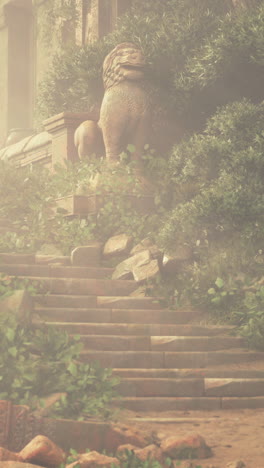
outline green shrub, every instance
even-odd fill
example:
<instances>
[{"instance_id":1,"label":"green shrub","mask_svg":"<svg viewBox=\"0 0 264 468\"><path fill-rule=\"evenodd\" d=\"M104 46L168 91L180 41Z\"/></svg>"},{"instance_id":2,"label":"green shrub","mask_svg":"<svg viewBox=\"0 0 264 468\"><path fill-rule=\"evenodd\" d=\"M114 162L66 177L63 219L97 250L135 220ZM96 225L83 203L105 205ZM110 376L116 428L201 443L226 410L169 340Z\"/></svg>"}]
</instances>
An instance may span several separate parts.
<instances>
[{"instance_id":1,"label":"green shrub","mask_svg":"<svg viewBox=\"0 0 264 468\"><path fill-rule=\"evenodd\" d=\"M44 325L39 327L22 324L17 320L14 314L1 311L0 316L0 399L8 399L17 404L27 404L32 407L36 405L41 405L41 400L52 393L65 391L66 395L62 397L53 410L53 415L65 418L82 419L92 415L105 416L110 415L109 404L116 393L114 389L118 382L117 379L111 377L111 370L102 368L95 363L85 364L78 361L82 347L78 336L70 338L68 334L53 327Z\"/></svg>"},{"instance_id":2,"label":"green shrub","mask_svg":"<svg viewBox=\"0 0 264 468\"><path fill-rule=\"evenodd\" d=\"M174 279L180 303L189 301L205 306L210 309L217 320L227 320L238 325L241 333L248 338L250 345L259 348L263 347L263 309L262 290L258 285L258 281L262 275L262 257L264 226L263 210L264 206L264 190L263 186L264 166L264 111L263 104L256 105L245 100L227 105L209 120L204 133L195 135L174 148L169 164L174 190L174 209L169 213L159 234L159 241L165 249L172 252L180 244L187 244L192 247L194 254L194 262L183 272ZM248 287L254 289L254 307L248 307Z\"/></svg>"},{"instance_id":3,"label":"green shrub","mask_svg":"<svg viewBox=\"0 0 264 468\"><path fill-rule=\"evenodd\" d=\"M88 109L93 105L100 103L103 94L102 71L103 60L109 51L118 43L130 41L139 45L143 50L150 66L146 77L159 92L167 106L178 114L179 108L179 103L175 93L175 74L181 73L189 56L193 56L199 49L205 39L210 37L219 24L220 18L224 17L227 9L223 2L217 2L213 0L180 0L141 2L134 0L130 11L120 18L116 31L94 43L82 48L78 47L56 54L47 76L40 85L37 107L37 119L39 123L44 119L63 110L79 111Z\"/></svg>"}]
</instances>

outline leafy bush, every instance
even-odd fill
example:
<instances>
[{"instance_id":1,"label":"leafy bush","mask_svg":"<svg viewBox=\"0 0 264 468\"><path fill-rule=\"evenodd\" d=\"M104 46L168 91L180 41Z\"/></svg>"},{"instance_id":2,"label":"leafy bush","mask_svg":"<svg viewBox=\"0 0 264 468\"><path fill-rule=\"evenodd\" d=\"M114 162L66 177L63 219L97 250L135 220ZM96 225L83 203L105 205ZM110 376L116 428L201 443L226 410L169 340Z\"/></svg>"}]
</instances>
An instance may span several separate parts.
<instances>
[{"instance_id":1,"label":"leafy bush","mask_svg":"<svg viewBox=\"0 0 264 468\"><path fill-rule=\"evenodd\" d=\"M52 415L66 418L81 419L91 415L108 416L109 411L108 405L116 394L114 388L119 380L112 378L110 369L104 369L93 363L87 364L78 361L82 347L78 336L70 338L68 334L52 327L44 326L38 327L21 324L13 314L0 311L0 399L8 399L17 404L27 404L32 407L41 404L41 399L55 392L67 392L56 405Z\"/></svg>"},{"instance_id":2,"label":"leafy bush","mask_svg":"<svg viewBox=\"0 0 264 468\"><path fill-rule=\"evenodd\" d=\"M242 333L248 336L250 344L261 348L263 341L262 323L263 313L262 290L258 288L254 298L254 308L248 308L248 295L246 291L249 286L255 288L262 273L262 258L264 223L263 211L264 205L264 190L263 186L264 164L263 154L264 150L264 104L256 105L244 100L229 105L218 111L216 115L209 120L204 133L192 137L174 148L169 164L174 186L174 208L168 216L159 235L160 242L166 249L172 252L179 243L186 243L191 246L194 252L195 261L176 283L180 285L182 299L187 299L209 306L216 316L224 318L238 324ZM258 326L259 334L255 334Z\"/></svg>"},{"instance_id":3,"label":"leafy bush","mask_svg":"<svg viewBox=\"0 0 264 468\"><path fill-rule=\"evenodd\" d=\"M117 30L98 41L82 48L78 47L57 53L47 76L40 85L37 109L37 116L38 122L65 109L73 111L86 110L99 103L103 95L102 68L103 61L108 52L120 42L129 41L136 43L142 48L150 65L147 74L147 78L160 93L167 106L172 107L174 111L178 112L179 108L178 98L174 99L175 91L174 78L183 68L189 55L193 56L205 39L211 36L219 24L219 20L225 15L227 9L223 2L215 2L215 0L202 0L198 1L188 0L177 0L142 2L135 0L130 11L119 19ZM163 92L169 89L169 93Z\"/></svg>"},{"instance_id":4,"label":"leafy bush","mask_svg":"<svg viewBox=\"0 0 264 468\"><path fill-rule=\"evenodd\" d=\"M201 129L207 117L215 112L217 106L225 104L229 101L247 97L258 101L263 99L263 75L264 33L263 22L264 8L263 3L248 10L241 9L231 14L228 2L218 2L214 0L156 0L143 2L134 0L131 9L119 19L117 30L94 43L82 48L78 47L57 53L47 76L41 83L37 108L38 121L64 110L76 111L89 109L93 106L98 107L103 94L102 73L103 60L109 51L118 43L131 40L142 48L149 64L147 79L152 85L153 91L159 94L165 106L182 119L187 129Z\"/></svg>"}]
</instances>

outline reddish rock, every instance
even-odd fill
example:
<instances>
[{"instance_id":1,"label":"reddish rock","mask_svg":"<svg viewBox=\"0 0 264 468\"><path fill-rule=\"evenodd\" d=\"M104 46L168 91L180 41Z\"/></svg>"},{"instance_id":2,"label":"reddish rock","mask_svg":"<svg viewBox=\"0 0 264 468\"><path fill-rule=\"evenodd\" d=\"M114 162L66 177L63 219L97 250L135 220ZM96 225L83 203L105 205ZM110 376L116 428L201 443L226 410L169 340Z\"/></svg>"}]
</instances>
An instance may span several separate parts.
<instances>
[{"instance_id":1,"label":"reddish rock","mask_svg":"<svg viewBox=\"0 0 264 468\"><path fill-rule=\"evenodd\" d=\"M45 436L38 435L28 444L23 448L19 454L19 458L23 461L27 461L33 463L39 464L48 467L55 467L59 465L65 461L66 456L62 449Z\"/></svg>"},{"instance_id":2,"label":"reddish rock","mask_svg":"<svg viewBox=\"0 0 264 468\"><path fill-rule=\"evenodd\" d=\"M164 461L164 456L162 450L154 444L153 444L141 449L139 449L135 450L135 454L140 460L144 461L151 460L155 460L161 463Z\"/></svg>"},{"instance_id":3,"label":"reddish rock","mask_svg":"<svg viewBox=\"0 0 264 468\"><path fill-rule=\"evenodd\" d=\"M126 451L134 451L138 449L139 448L134 445L130 444L123 444L118 447L116 452L117 454L121 454Z\"/></svg>"},{"instance_id":4,"label":"reddish rock","mask_svg":"<svg viewBox=\"0 0 264 468\"><path fill-rule=\"evenodd\" d=\"M112 425L108 435L107 446L110 447L119 447L120 445L129 444L133 445L139 448L145 447L148 443L143 434L138 431L134 430L128 426L122 425Z\"/></svg>"},{"instance_id":5,"label":"reddish rock","mask_svg":"<svg viewBox=\"0 0 264 468\"><path fill-rule=\"evenodd\" d=\"M183 439L180 439L174 436L164 439L161 443L161 449L163 453L164 453L173 459L202 459L210 457L212 454L211 448L207 446L204 438L197 434L193 434Z\"/></svg>"},{"instance_id":6,"label":"reddish rock","mask_svg":"<svg viewBox=\"0 0 264 468\"><path fill-rule=\"evenodd\" d=\"M20 460L18 454L10 451L4 448L0 447L0 461L18 461Z\"/></svg>"},{"instance_id":7,"label":"reddish rock","mask_svg":"<svg viewBox=\"0 0 264 468\"><path fill-rule=\"evenodd\" d=\"M106 456L99 453L95 451L92 451L92 452L84 454L79 455L77 460L71 464L66 467L67 468L72 468L76 467L85 468L109 467L109 468L113 466L114 465L119 466L120 464L119 460L116 458Z\"/></svg>"}]
</instances>

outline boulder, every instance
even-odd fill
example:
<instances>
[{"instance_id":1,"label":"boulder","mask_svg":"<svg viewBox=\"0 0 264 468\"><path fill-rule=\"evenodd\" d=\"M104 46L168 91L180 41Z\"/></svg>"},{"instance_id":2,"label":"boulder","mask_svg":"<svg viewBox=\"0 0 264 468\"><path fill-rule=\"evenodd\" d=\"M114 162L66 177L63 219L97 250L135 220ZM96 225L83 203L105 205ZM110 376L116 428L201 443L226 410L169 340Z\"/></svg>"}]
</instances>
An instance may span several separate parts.
<instances>
[{"instance_id":1,"label":"boulder","mask_svg":"<svg viewBox=\"0 0 264 468\"><path fill-rule=\"evenodd\" d=\"M144 448L135 450L134 452L137 457L138 458L142 461L153 460L155 460L162 464L165 458L161 449L154 444L150 444L152 445L149 445Z\"/></svg>"},{"instance_id":2,"label":"boulder","mask_svg":"<svg viewBox=\"0 0 264 468\"><path fill-rule=\"evenodd\" d=\"M103 467L107 468L107 467L111 468L114 465L119 466L120 464L119 460L116 458L103 455L95 451L93 451L85 454L81 454L78 456L76 461L66 466L68 467L65 468L72 468L76 467L81 468L90 468Z\"/></svg>"},{"instance_id":3,"label":"boulder","mask_svg":"<svg viewBox=\"0 0 264 468\"><path fill-rule=\"evenodd\" d=\"M18 454L10 451L4 448L0 447L0 461L18 461L20 460Z\"/></svg>"},{"instance_id":4,"label":"boulder","mask_svg":"<svg viewBox=\"0 0 264 468\"><path fill-rule=\"evenodd\" d=\"M118 447L125 444L130 444L139 448L142 448L148 445L148 442L145 437L141 432L137 431L132 428L128 426L124 425L112 424L110 432L109 430L108 436L109 440L107 445L111 447Z\"/></svg>"},{"instance_id":5,"label":"boulder","mask_svg":"<svg viewBox=\"0 0 264 468\"><path fill-rule=\"evenodd\" d=\"M163 252L159 249L157 245L152 242L149 238L147 238L143 240L138 244L131 250L130 255L134 255L141 252L145 250L149 250L150 254L151 254L151 258L156 259L162 259L163 255Z\"/></svg>"},{"instance_id":6,"label":"boulder","mask_svg":"<svg viewBox=\"0 0 264 468\"><path fill-rule=\"evenodd\" d=\"M210 447L206 443L203 437L197 434L194 434L182 439L172 436L163 440L160 447L163 453L167 455L173 459L201 459L208 458L212 455L212 451Z\"/></svg>"},{"instance_id":7,"label":"boulder","mask_svg":"<svg viewBox=\"0 0 264 468\"><path fill-rule=\"evenodd\" d=\"M104 257L112 257L116 255L119 255L128 253L133 243L133 239L132 237L125 234L121 234L112 237L107 241L104 247L103 252Z\"/></svg>"},{"instance_id":8,"label":"boulder","mask_svg":"<svg viewBox=\"0 0 264 468\"><path fill-rule=\"evenodd\" d=\"M64 462L66 458L66 455L62 449L45 436L39 435L34 438L23 448L19 454L19 458L23 461L43 465L47 467L56 467Z\"/></svg>"},{"instance_id":9,"label":"boulder","mask_svg":"<svg viewBox=\"0 0 264 468\"><path fill-rule=\"evenodd\" d=\"M151 256L149 250L145 250L132 256L123 261L119 264L117 266L112 276L112 279L128 279L132 278L133 280L133 270L135 267L147 264L151 261Z\"/></svg>"},{"instance_id":10,"label":"boulder","mask_svg":"<svg viewBox=\"0 0 264 468\"><path fill-rule=\"evenodd\" d=\"M83 266L98 265L99 262L101 258L101 252L102 244L98 242L93 242L88 245L84 246L81 246L74 249L71 254L71 264L74 266Z\"/></svg>"},{"instance_id":11,"label":"boulder","mask_svg":"<svg viewBox=\"0 0 264 468\"><path fill-rule=\"evenodd\" d=\"M116 453L117 454L122 457L122 454L125 454L126 451L134 452L139 448L134 445L130 444L123 444L118 447Z\"/></svg>"},{"instance_id":12,"label":"boulder","mask_svg":"<svg viewBox=\"0 0 264 468\"><path fill-rule=\"evenodd\" d=\"M132 270L134 278L135 281L139 282L139 283L153 278L159 275L160 271L159 264L158 260L154 259L155 260L152 260L148 263L144 265L138 265Z\"/></svg>"}]
</instances>

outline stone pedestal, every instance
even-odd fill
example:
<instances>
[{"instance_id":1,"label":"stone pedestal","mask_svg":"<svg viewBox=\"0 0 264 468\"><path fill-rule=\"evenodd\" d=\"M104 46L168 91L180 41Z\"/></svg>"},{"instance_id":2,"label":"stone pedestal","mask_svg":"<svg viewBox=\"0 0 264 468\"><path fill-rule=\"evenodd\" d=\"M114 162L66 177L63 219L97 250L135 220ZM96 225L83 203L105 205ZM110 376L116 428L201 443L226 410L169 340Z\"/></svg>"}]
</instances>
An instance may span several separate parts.
<instances>
[{"instance_id":1,"label":"stone pedestal","mask_svg":"<svg viewBox=\"0 0 264 468\"><path fill-rule=\"evenodd\" d=\"M74 133L76 129L82 122L86 120L91 119L91 113L76 113L64 112L47 119L44 123L45 130L52 135L52 165L53 169L56 165L60 165L67 161L78 161L78 157L77 150L74 144Z\"/></svg>"}]
</instances>

